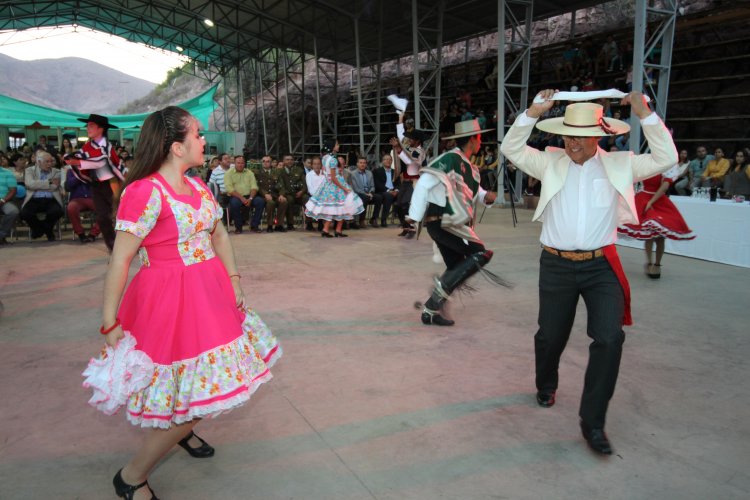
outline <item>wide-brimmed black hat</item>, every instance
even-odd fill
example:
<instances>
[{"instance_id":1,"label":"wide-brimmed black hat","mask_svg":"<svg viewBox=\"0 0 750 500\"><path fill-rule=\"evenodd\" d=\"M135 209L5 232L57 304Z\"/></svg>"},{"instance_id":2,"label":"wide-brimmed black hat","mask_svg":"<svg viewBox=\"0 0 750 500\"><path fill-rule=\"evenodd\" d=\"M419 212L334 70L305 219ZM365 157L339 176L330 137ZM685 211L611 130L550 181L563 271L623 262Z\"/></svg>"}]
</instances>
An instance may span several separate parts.
<instances>
[{"instance_id":1,"label":"wide-brimmed black hat","mask_svg":"<svg viewBox=\"0 0 750 500\"><path fill-rule=\"evenodd\" d=\"M117 129L118 127L114 125L109 123L108 118L104 116L96 114L90 114L88 118L79 118L76 120L86 123L93 122L105 129Z\"/></svg>"},{"instance_id":2,"label":"wide-brimmed black hat","mask_svg":"<svg viewBox=\"0 0 750 500\"><path fill-rule=\"evenodd\" d=\"M418 141L421 143L423 143L426 137L426 133L424 131L414 128L416 129L409 130L404 132L404 136L410 139Z\"/></svg>"}]
</instances>

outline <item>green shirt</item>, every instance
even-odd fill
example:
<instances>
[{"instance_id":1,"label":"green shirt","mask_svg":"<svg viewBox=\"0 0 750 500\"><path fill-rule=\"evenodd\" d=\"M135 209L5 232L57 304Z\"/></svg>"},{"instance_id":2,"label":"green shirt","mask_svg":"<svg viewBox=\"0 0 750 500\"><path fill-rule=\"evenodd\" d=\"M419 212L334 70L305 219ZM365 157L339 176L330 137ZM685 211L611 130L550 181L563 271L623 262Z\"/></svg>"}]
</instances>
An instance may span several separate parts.
<instances>
[{"instance_id":1,"label":"green shirt","mask_svg":"<svg viewBox=\"0 0 750 500\"><path fill-rule=\"evenodd\" d=\"M224 182L226 193L230 194L235 191L241 195L246 196L250 195L252 191L258 191L258 185L254 173L245 167L242 172L235 171L235 168L231 168L225 173Z\"/></svg>"}]
</instances>

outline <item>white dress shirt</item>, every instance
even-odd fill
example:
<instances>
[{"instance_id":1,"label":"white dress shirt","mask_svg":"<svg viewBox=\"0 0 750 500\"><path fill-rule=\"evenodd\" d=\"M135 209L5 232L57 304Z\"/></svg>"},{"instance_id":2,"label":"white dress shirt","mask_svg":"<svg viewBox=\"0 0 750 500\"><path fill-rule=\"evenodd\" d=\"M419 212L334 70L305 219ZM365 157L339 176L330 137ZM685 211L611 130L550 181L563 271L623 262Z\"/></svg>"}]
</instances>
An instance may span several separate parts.
<instances>
[{"instance_id":1,"label":"white dress shirt","mask_svg":"<svg viewBox=\"0 0 750 500\"><path fill-rule=\"evenodd\" d=\"M598 147L596 154L582 165L578 165L571 160L564 186L550 201L545 209L540 241L544 245L561 250L593 250L615 243L617 239L617 223L618 193L608 178L599 157ZM536 119L530 117L524 112L519 118L518 125L528 125L536 123ZM653 113L640 122L646 125L658 123L658 117Z\"/></svg>"},{"instance_id":2,"label":"white dress shirt","mask_svg":"<svg viewBox=\"0 0 750 500\"><path fill-rule=\"evenodd\" d=\"M326 177L321 168L320 174L316 174L314 170L310 170L306 175L306 182L309 194L312 195L316 194L321 185L325 182Z\"/></svg>"}]
</instances>

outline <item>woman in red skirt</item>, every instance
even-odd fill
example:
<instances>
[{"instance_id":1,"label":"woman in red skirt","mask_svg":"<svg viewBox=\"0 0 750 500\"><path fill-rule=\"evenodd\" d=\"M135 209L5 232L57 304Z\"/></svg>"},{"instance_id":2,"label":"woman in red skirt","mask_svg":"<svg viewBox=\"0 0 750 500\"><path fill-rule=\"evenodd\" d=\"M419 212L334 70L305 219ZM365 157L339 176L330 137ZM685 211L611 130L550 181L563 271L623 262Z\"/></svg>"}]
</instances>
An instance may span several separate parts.
<instances>
[{"instance_id":1,"label":"woman in red skirt","mask_svg":"<svg viewBox=\"0 0 750 500\"><path fill-rule=\"evenodd\" d=\"M676 240L688 240L696 238L674 204L665 195L671 185L680 174L678 165L666 172L644 180L642 190L635 195L636 207L640 215L641 224L637 225L628 224L618 227L618 233L631 238L645 241L645 250L647 259L646 274L653 279L659 279L661 272L661 262L665 248L665 238ZM656 249L656 254L654 259L653 252L654 245Z\"/></svg>"}]
</instances>

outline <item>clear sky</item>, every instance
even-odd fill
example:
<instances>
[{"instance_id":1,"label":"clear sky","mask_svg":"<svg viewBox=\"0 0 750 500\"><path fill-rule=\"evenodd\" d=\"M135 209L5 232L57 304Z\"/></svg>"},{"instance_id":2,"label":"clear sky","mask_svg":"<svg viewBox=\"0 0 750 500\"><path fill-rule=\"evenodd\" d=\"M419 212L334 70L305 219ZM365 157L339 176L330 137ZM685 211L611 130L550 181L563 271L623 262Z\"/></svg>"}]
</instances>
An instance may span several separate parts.
<instances>
[{"instance_id":1,"label":"clear sky","mask_svg":"<svg viewBox=\"0 0 750 500\"><path fill-rule=\"evenodd\" d=\"M79 57L89 59L127 74L156 83L163 82L169 69L183 65L188 59L178 54L148 47L142 44L133 43L119 37L80 27L66 27L30 29L22 31L0 31L0 52L14 58L22 60L53 59L68 57Z\"/></svg>"}]
</instances>

